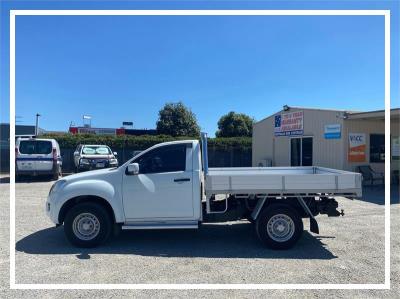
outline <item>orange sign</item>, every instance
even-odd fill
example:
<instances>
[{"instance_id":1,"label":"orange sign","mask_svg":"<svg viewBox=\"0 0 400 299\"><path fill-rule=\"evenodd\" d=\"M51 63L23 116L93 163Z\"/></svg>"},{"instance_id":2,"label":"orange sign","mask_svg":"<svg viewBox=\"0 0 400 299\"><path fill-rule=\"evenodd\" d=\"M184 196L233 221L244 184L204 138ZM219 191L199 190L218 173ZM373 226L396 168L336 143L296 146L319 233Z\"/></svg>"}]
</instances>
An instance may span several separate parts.
<instances>
[{"instance_id":1,"label":"orange sign","mask_svg":"<svg viewBox=\"0 0 400 299\"><path fill-rule=\"evenodd\" d=\"M348 161L351 162L365 162L366 160L366 135L363 133L349 133L349 142L348 157Z\"/></svg>"}]
</instances>

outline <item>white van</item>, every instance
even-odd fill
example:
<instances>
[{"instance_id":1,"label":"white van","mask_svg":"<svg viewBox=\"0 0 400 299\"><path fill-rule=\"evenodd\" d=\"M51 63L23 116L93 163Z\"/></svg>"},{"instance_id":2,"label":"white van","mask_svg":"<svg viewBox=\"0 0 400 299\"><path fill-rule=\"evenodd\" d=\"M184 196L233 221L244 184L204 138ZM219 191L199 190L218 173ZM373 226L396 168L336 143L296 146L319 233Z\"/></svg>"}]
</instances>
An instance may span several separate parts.
<instances>
[{"instance_id":1,"label":"white van","mask_svg":"<svg viewBox=\"0 0 400 299\"><path fill-rule=\"evenodd\" d=\"M58 179L61 174L62 159L59 145L55 139L20 138L18 138L16 142L15 154L16 158L16 178L22 175L30 175L34 176L39 175L52 175L53 179Z\"/></svg>"}]
</instances>

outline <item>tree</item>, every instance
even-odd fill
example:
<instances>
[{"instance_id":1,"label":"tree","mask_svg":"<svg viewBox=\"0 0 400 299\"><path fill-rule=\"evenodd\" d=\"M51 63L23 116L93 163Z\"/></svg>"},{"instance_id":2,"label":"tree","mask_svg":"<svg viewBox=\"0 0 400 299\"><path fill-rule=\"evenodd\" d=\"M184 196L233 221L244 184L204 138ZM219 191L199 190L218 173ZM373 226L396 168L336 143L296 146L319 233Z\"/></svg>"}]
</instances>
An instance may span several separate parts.
<instances>
[{"instance_id":1,"label":"tree","mask_svg":"<svg viewBox=\"0 0 400 299\"><path fill-rule=\"evenodd\" d=\"M200 128L197 122L195 114L189 109L181 102L176 103L167 103L159 112L159 118L157 122L157 130L159 134L162 134L174 136L194 136L198 137L200 133Z\"/></svg>"},{"instance_id":2,"label":"tree","mask_svg":"<svg viewBox=\"0 0 400 299\"><path fill-rule=\"evenodd\" d=\"M254 119L245 114L240 113L236 113L232 111L227 114L221 117L218 122L218 129L216 133L216 137L240 137L245 136L252 137L252 128L254 121Z\"/></svg>"}]
</instances>

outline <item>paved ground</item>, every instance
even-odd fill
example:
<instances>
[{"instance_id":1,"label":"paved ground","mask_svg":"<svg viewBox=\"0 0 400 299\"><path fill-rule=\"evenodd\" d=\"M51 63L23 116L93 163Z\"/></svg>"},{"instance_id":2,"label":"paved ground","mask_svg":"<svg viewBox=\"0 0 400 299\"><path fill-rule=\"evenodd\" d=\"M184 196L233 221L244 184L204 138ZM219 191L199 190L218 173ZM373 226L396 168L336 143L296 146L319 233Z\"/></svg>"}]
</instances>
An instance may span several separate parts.
<instances>
[{"instance_id":1,"label":"paved ground","mask_svg":"<svg viewBox=\"0 0 400 299\"><path fill-rule=\"evenodd\" d=\"M345 209L345 217L338 218L318 217L321 235L316 235L306 232L295 248L287 251L274 251L263 248L258 242L251 224L245 221L236 223L205 225L198 231L142 231L125 232L101 248L83 250L72 247L65 239L62 228L54 228L44 214L44 202L52 183L38 181L18 183L16 189L16 283L384 283L384 211L381 188L377 187L367 191L365 201L340 199L340 206ZM400 206L396 203L391 205L392 227L392 287L397 286L390 291L278 291L172 291L24 291L8 290L9 268L9 185L4 177L0 186L0 228L1 232L0 247L0 297L23 297L42 296L106 297L127 295L152 296L184 296L193 295L203 297L213 295L225 297L248 297L269 295L291 297L324 297L328 294L340 297L354 296L359 297L399 297L400 235L399 226Z\"/></svg>"}]
</instances>

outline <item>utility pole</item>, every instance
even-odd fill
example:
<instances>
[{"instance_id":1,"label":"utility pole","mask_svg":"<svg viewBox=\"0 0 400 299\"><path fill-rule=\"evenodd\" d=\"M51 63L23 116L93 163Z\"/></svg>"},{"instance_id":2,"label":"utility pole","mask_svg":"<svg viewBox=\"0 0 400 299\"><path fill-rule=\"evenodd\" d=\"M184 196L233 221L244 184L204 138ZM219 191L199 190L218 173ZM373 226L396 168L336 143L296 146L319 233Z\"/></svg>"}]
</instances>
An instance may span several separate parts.
<instances>
[{"instance_id":1,"label":"utility pole","mask_svg":"<svg viewBox=\"0 0 400 299\"><path fill-rule=\"evenodd\" d=\"M38 120L41 115L38 113L36 115L36 121L35 132L35 136L39 135L38 134Z\"/></svg>"}]
</instances>

